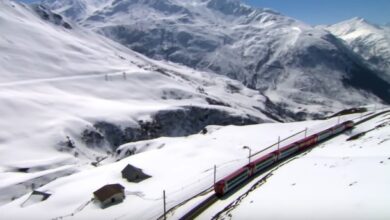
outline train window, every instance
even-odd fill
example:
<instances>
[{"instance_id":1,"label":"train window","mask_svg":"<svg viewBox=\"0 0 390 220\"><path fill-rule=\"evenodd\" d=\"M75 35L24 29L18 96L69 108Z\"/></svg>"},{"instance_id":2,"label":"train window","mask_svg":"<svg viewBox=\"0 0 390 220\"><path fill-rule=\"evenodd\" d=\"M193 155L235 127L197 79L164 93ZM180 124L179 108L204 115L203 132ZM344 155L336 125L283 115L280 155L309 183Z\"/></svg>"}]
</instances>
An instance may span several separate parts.
<instances>
[{"instance_id":1,"label":"train window","mask_svg":"<svg viewBox=\"0 0 390 220\"><path fill-rule=\"evenodd\" d=\"M228 181L227 180L227 184L229 185L230 188L230 185L234 185L243 179L247 177L248 174L246 170L245 172L238 176Z\"/></svg>"}]
</instances>

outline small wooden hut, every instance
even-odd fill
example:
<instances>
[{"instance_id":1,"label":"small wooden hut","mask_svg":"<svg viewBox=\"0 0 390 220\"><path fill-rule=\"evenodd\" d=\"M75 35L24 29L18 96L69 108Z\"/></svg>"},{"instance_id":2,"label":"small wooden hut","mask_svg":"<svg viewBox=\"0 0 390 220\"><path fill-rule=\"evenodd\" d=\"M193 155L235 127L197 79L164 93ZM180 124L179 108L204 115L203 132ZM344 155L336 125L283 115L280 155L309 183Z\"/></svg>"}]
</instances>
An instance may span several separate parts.
<instances>
[{"instance_id":1,"label":"small wooden hut","mask_svg":"<svg viewBox=\"0 0 390 220\"><path fill-rule=\"evenodd\" d=\"M137 183L142 181L151 177L151 176L148 175L144 173L143 172L142 170L133 166L129 164L122 170L122 177L126 179L130 182L134 182Z\"/></svg>"},{"instance_id":2,"label":"small wooden hut","mask_svg":"<svg viewBox=\"0 0 390 220\"><path fill-rule=\"evenodd\" d=\"M102 208L105 208L112 205L122 202L125 198L124 188L122 185L118 184L109 184L102 187L93 193L94 195L95 200L99 202Z\"/></svg>"}]
</instances>

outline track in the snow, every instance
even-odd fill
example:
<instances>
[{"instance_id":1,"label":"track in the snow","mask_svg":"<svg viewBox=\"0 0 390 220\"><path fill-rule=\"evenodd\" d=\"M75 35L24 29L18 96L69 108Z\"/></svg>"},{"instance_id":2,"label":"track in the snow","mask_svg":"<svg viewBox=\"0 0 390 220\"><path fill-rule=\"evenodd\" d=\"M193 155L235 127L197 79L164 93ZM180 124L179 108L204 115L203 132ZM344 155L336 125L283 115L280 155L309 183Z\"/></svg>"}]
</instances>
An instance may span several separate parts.
<instances>
[{"instance_id":1,"label":"track in the snow","mask_svg":"<svg viewBox=\"0 0 390 220\"><path fill-rule=\"evenodd\" d=\"M219 198L214 194L212 194L203 201L193 208L180 218L180 220L188 220L196 218L198 216L205 210L216 202ZM223 197L226 197L232 194L238 190L238 189L252 181L252 180L265 173L276 169L292 158L300 154L307 152L307 150L303 152L298 152L294 154L289 157L277 162L272 166L264 170L253 177L242 183L236 188ZM390 110L374 114L356 122L354 126L361 124L381 115L388 113L390 113ZM270 176L271 172L270 174L265 176L255 183L248 192L251 191L264 183L266 179ZM221 213L226 211L234 204L230 204L230 205L220 212ZM176 206L167 212L169 212L174 209L179 208ZM329 139L325 140L326 141L338 136L339 134ZM313 148L312 146L308 150ZM191 200L192 198L188 200L187 201ZM316 144L315 146L319 143Z\"/></svg>"}]
</instances>

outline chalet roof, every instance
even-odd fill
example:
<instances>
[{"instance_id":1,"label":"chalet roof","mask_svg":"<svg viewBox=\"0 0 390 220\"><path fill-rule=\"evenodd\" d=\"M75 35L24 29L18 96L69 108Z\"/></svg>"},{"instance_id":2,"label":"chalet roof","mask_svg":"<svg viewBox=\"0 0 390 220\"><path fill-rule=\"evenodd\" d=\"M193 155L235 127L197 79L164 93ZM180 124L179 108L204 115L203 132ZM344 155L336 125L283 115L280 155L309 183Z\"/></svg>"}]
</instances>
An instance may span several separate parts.
<instances>
[{"instance_id":1,"label":"chalet roof","mask_svg":"<svg viewBox=\"0 0 390 220\"><path fill-rule=\"evenodd\" d=\"M142 170L129 164L122 170L122 173L143 173Z\"/></svg>"},{"instance_id":2,"label":"chalet roof","mask_svg":"<svg viewBox=\"0 0 390 220\"><path fill-rule=\"evenodd\" d=\"M123 193L124 192L124 188L122 185L118 184L109 184L102 187L93 193L98 200L102 202L108 199L114 195L119 193Z\"/></svg>"},{"instance_id":3,"label":"chalet roof","mask_svg":"<svg viewBox=\"0 0 390 220\"><path fill-rule=\"evenodd\" d=\"M150 178L150 176L144 173L143 172L142 170L133 166L129 164L122 170L122 177L127 179L128 181L135 182L139 182L144 180L148 178Z\"/></svg>"}]
</instances>

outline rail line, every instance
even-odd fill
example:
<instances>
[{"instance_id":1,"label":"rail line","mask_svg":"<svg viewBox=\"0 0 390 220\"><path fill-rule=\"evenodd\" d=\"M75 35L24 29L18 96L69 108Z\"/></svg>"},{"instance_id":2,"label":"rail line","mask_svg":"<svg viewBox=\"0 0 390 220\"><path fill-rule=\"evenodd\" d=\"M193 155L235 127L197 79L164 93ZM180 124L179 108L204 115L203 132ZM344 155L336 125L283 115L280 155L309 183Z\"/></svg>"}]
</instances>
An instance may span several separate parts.
<instances>
[{"instance_id":1,"label":"rail line","mask_svg":"<svg viewBox=\"0 0 390 220\"><path fill-rule=\"evenodd\" d=\"M254 187L256 184L256 188L266 181L266 179L272 176L272 172L290 161L293 158L303 153L307 153L309 149L314 148L312 147L307 150L295 153L292 155L282 160L277 162L270 167L257 174L253 177L242 183L235 189L229 195L237 191L238 189L252 181L254 179L267 172L271 172L269 174L263 177L254 184ZM212 205L217 201L218 201L219 197L215 194L210 195L205 199L189 211L186 214L179 218L181 220L190 220L195 218ZM209 188L173 207L166 212L170 213L177 209L189 201L197 197L210 193L212 188ZM364 123L386 113L390 113L390 110L386 110L375 114L372 114L356 122L355 122L354 126ZM341 134L338 134L324 141L325 142ZM262 150L256 153L256 155L264 151L266 150ZM164 215L157 218L160 219L164 219ZM276 145L274 144L265 149L268 149ZM315 146L319 144L315 144Z\"/></svg>"}]
</instances>

